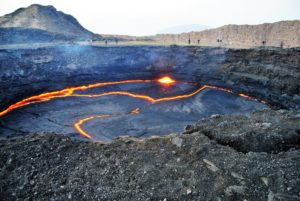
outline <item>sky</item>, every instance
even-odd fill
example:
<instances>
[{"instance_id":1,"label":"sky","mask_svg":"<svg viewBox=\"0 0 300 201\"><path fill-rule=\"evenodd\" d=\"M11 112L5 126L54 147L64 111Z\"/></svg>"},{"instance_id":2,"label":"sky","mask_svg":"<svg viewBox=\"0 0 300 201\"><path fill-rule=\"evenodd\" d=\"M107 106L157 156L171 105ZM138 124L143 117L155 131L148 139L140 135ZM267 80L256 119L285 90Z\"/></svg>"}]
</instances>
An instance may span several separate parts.
<instances>
[{"instance_id":1,"label":"sky","mask_svg":"<svg viewBox=\"0 0 300 201\"><path fill-rule=\"evenodd\" d=\"M0 0L0 16L10 13L21 7L26 7L32 4L52 5L60 11L74 16L84 27L93 32L101 34L119 34L140 36L145 35L153 35L167 28L180 25L193 24L205 25L211 27L217 27L228 24L259 24L269 22L269 23L284 20L300 20L300 0Z\"/></svg>"}]
</instances>

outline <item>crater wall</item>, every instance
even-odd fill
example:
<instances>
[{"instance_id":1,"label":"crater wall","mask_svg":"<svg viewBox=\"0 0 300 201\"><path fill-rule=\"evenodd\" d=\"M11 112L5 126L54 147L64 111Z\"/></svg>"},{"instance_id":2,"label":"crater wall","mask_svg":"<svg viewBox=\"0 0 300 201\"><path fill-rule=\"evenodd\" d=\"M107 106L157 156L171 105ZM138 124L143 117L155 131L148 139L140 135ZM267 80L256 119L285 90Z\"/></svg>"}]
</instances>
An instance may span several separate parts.
<instances>
[{"instance_id":1,"label":"crater wall","mask_svg":"<svg viewBox=\"0 0 300 201\"><path fill-rule=\"evenodd\" d=\"M211 84L230 88L236 91L245 93L267 101L276 107L291 108L299 108L300 103L300 49L281 49L277 48L269 49L231 49L217 48L170 46L137 46L103 47L72 45L51 47L15 49L0 49L0 92L1 110L10 104L28 96L62 88L102 81L114 80L155 78L160 75L169 74L178 79L200 83Z\"/></svg>"}]
</instances>

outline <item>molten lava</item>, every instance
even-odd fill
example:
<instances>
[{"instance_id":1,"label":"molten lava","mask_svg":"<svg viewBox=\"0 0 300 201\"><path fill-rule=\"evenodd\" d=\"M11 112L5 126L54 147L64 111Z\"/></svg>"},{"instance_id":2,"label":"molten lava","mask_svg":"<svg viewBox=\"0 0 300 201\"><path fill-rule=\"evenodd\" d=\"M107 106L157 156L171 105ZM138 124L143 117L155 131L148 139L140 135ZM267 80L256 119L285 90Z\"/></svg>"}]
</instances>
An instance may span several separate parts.
<instances>
[{"instance_id":1,"label":"molten lava","mask_svg":"<svg viewBox=\"0 0 300 201\"><path fill-rule=\"evenodd\" d=\"M90 139L95 139L91 136L92 135L84 131L81 127L81 125L88 121L89 121L96 118L104 118L112 116L113 115L107 114L105 115L103 115L91 116L80 120L74 124L75 129L83 136Z\"/></svg>"},{"instance_id":2,"label":"molten lava","mask_svg":"<svg viewBox=\"0 0 300 201\"><path fill-rule=\"evenodd\" d=\"M159 79L158 80L159 83L165 85L169 85L174 84L177 82L175 80L168 76L165 76Z\"/></svg>"},{"instance_id":3,"label":"molten lava","mask_svg":"<svg viewBox=\"0 0 300 201\"><path fill-rule=\"evenodd\" d=\"M18 108L28 105L43 102L49 101L56 98L75 97L88 97L86 98L100 97L112 95L122 95L127 96L138 99L143 99L148 101L152 104L160 102L176 100L182 99L189 98L193 96L206 89L214 89L224 91L230 93L234 92L231 90L215 86L208 85L204 85L197 90L191 93L187 94L180 95L168 97L158 98L154 98L150 96L143 94L138 94L130 92L124 91L114 91L106 92L98 94L76 94L75 91L84 91L88 89L106 86L109 85L113 85L131 83L143 83L158 82L164 85L170 85L176 83L175 80L167 76L166 76L156 80L129 80L110 82L102 82L93 84L74 87L64 89L57 91L49 92L27 98L20 101L10 106L6 109L0 112L0 117L5 115L10 112ZM76 129L78 133L84 137L97 141L97 140L93 138L91 134L87 133L82 127L83 124L94 119L105 118L113 116L122 115L120 114L104 114L100 115L90 116L79 120L74 124L74 128ZM260 102L266 105L266 102L249 96L243 93L239 93L238 95L245 98L255 100ZM135 115L139 115L141 108L136 108L131 110L130 114Z\"/></svg>"},{"instance_id":4,"label":"molten lava","mask_svg":"<svg viewBox=\"0 0 300 201\"><path fill-rule=\"evenodd\" d=\"M132 110L131 113L132 114L139 114L140 112L140 108L136 108Z\"/></svg>"}]
</instances>

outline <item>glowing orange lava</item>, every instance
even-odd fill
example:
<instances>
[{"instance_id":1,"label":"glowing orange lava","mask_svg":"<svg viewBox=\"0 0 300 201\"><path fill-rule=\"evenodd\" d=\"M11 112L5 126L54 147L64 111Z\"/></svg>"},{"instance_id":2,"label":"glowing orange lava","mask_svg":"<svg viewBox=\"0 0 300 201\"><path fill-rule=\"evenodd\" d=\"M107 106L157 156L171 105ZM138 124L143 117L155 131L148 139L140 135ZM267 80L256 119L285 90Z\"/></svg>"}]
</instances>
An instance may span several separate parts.
<instances>
[{"instance_id":1,"label":"glowing orange lava","mask_svg":"<svg viewBox=\"0 0 300 201\"><path fill-rule=\"evenodd\" d=\"M131 113L132 114L139 114L140 112L140 108L136 108L132 110Z\"/></svg>"},{"instance_id":2,"label":"glowing orange lava","mask_svg":"<svg viewBox=\"0 0 300 201\"><path fill-rule=\"evenodd\" d=\"M57 91L49 92L27 98L20 101L10 106L6 109L0 112L0 117L5 115L10 112L16 109L27 105L36 103L49 101L56 98L73 97L86 97L91 98L96 97L100 97L112 95L121 95L128 96L133 98L142 99L146 100L153 104L155 103L182 99L189 98L193 96L206 89L214 89L224 91L229 93L233 93L233 91L228 89L210 85L204 85L197 90L191 93L187 94L180 95L168 97L158 98L154 98L150 96L144 94L140 94L124 91L114 91L106 92L98 94L79 94L73 93L77 91L82 91L93 88L101 87L109 85L113 85L131 83L141 83L158 82L162 84L167 85L173 84L177 81L167 76L166 76L156 80L129 80L110 82L102 82L93 84L74 87L64 89ZM122 114L105 114L101 115L91 116L78 120L74 125L75 130L84 137L97 141L91 135L82 129L82 125L88 121L99 118L107 118L107 117L120 115ZM243 93L239 93L238 95L245 98L254 100L259 101L264 104L268 104L265 101L259 100L249 96ZM135 108L129 113L136 115L140 113L141 108Z\"/></svg>"},{"instance_id":3,"label":"glowing orange lava","mask_svg":"<svg viewBox=\"0 0 300 201\"><path fill-rule=\"evenodd\" d=\"M83 136L90 139L95 139L91 136L92 135L84 131L81 127L81 125L88 121L89 121L96 118L103 118L113 116L110 114L105 114L107 115L103 115L91 116L80 120L74 124L75 129Z\"/></svg>"},{"instance_id":4,"label":"glowing orange lava","mask_svg":"<svg viewBox=\"0 0 300 201\"><path fill-rule=\"evenodd\" d=\"M109 85L113 85L131 83L139 83L144 82L142 83L152 82L152 80L123 80L125 81L106 82L102 82L88 85L84 85L75 87L67 88L62 90L51 92L49 92L34 96L24 99L12 105L11 105L6 109L0 112L0 117L5 115L11 111L12 111L18 108L31 104L42 102L49 101L56 98L68 97L72 95L76 91L83 91L88 89L100 87ZM80 95L75 95L78 96Z\"/></svg>"},{"instance_id":5,"label":"glowing orange lava","mask_svg":"<svg viewBox=\"0 0 300 201\"><path fill-rule=\"evenodd\" d=\"M165 76L159 79L158 80L159 83L165 85L170 85L175 83L176 81L170 77L169 76Z\"/></svg>"}]
</instances>

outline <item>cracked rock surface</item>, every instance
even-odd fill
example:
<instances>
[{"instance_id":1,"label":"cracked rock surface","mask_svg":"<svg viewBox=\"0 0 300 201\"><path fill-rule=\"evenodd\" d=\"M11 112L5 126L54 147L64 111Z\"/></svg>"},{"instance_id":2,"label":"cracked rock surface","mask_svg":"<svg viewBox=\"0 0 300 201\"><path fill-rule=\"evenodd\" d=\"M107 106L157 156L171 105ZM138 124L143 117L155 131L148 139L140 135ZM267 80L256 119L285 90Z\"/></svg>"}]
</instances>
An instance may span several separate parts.
<instances>
[{"instance_id":1,"label":"cracked rock surface","mask_svg":"<svg viewBox=\"0 0 300 201\"><path fill-rule=\"evenodd\" d=\"M300 81L300 49L251 49L247 50L193 47L99 47L71 45L48 48L0 49L0 84L2 91L0 90L1 109L26 97L67 87L108 80L139 79L152 79L164 72L172 72L175 78L225 87L266 101L275 108L286 108L291 110L263 110L250 114L224 116L217 114L186 127L184 134L174 134L162 137L153 137L143 140L135 138L125 137L114 139L110 144L101 144L81 141L65 136L48 133L28 135L20 137L0 140L0 200L178 200L247 200L280 201L300 200L300 153L299 149L300 117ZM6 127L0 133L6 136L10 130L12 138L19 130L14 130L6 124L1 124ZM39 115L23 109L18 111L22 116L26 115L34 119ZM63 123L50 118L47 122L53 127ZM36 128L38 124L31 123L27 126ZM17 124L15 119L10 119L13 125Z\"/></svg>"},{"instance_id":2,"label":"cracked rock surface","mask_svg":"<svg viewBox=\"0 0 300 201\"><path fill-rule=\"evenodd\" d=\"M299 140L299 111L294 112L281 110L277 111L263 110L246 117L236 116L223 116L215 115L196 124L187 127L186 134L174 134L163 137L154 137L143 140L127 137L118 138L107 144L84 142L58 135L46 134L38 134L7 140L0 141L0 197L6 200L270 200L300 200L300 160L299 141L283 151L276 143L285 128L288 128L296 133L289 132L287 139L283 137L286 142L290 139ZM231 142L224 146L223 139L234 139L239 137L245 150L239 151ZM251 136L241 134L244 132L257 133L259 137L263 132L270 141L264 140L265 144ZM239 119L231 129L223 129L223 137L217 134L219 127L226 126L225 122L230 123L234 119ZM253 142L252 146L243 141L244 137ZM211 131L209 135L203 131ZM261 126L255 126L258 122Z\"/></svg>"},{"instance_id":3,"label":"cracked rock surface","mask_svg":"<svg viewBox=\"0 0 300 201\"><path fill-rule=\"evenodd\" d=\"M276 153L293 148L300 149L300 111L274 110L265 109L260 111L255 112L251 115L229 115L231 116L212 115L211 118L203 119L196 124L187 126L185 133L199 132L216 141L221 144L230 146L243 153L252 152L261 152Z\"/></svg>"}]
</instances>

